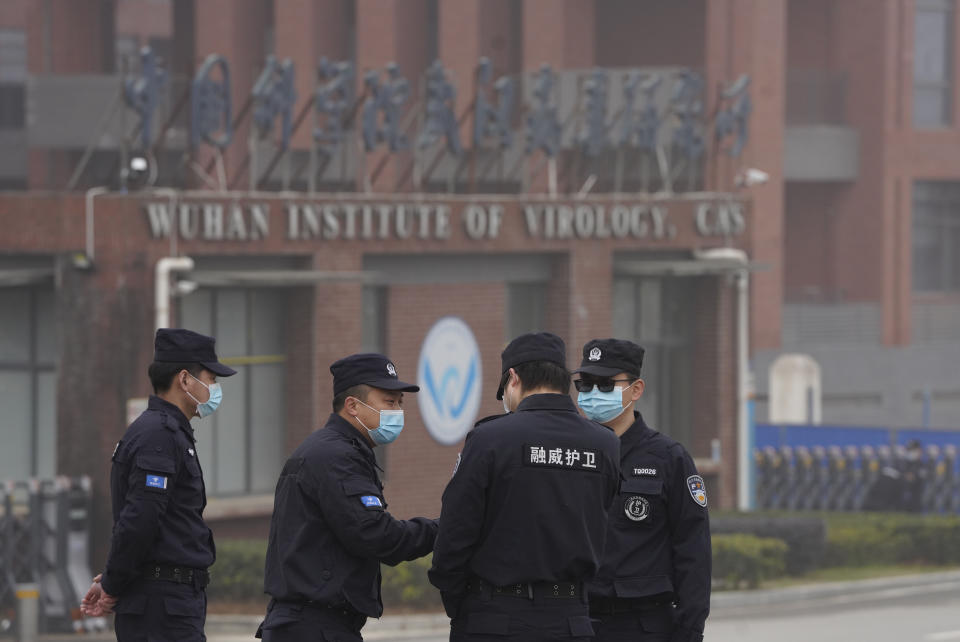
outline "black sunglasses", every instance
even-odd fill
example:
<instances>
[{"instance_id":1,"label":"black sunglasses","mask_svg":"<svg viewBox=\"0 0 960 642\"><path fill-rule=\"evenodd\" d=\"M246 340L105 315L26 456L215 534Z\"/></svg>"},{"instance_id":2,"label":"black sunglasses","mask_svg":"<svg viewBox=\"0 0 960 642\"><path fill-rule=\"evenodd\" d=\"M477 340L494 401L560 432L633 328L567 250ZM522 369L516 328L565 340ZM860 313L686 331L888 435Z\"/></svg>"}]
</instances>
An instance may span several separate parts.
<instances>
[{"instance_id":1,"label":"black sunglasses","mask_svg":"<svg viewBox=\"0 0 960 642\"><path fill-rule=\"evenodd\" d=\"M572 381L578 392L589 392L596 386L600 392L608 393L614 390L615 384L620 382L633 384L638 379L606 379L588 380L579 379Z\"/></svg>"}]
</instances>

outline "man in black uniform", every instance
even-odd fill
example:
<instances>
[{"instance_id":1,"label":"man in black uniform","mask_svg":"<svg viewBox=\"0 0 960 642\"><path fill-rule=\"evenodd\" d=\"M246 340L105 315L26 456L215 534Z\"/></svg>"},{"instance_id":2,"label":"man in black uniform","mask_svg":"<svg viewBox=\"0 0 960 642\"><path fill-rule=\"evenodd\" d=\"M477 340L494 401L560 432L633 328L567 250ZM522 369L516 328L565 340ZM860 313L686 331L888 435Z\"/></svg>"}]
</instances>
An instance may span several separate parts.
<instances>
[{"instance_id":1,"label":"man in black uniform","mask_svg":"<svg viewBox=\"0 0 960 642\"><path fill-rule=\"evenodd\" d=\"M614 339L592 340L584 346L582 362L577 374L578 405L587 417L604 424L620 436L622 484L620 496L611 509L607 542L600 573L589 586L590 610L599 630L594 640L606 642L645 641L700 642L710 606L711 549L705 484L684 446L648 427L633 407L645 389L640 374L645 350L632 342Z\"/></svg>"},{"instance_id":2,"label":"man in black uniform","mask_svg":"<svg viewBox=\"0 0 960 642\"><path fill-rule=\"evenodd\" d=\"M214 339L185 329L160 329L156 332L154 361L147 371L155 394L149 398L148 407L129 427L115 449L110 481L114 522L110 552L103 575L98 575L80 607L84 613L96 616L114 611L116 635L119 642L155 640L195 642L204 640L208 570L215 557L213 538L201 515L207 500L190 417L211 415L219 405L223 394L215 378L232 376L236 371L218 362Z\"/></svg>"},{"instance_id":3,"label":"man in black uniform","mask_svg":"<svg viewBox=\"0 0 960 642\"><path fill-rule=\"evenodd\" d=\"M593 636L583 584L594 577L600 565L607 525L607 514L618 488L619 442L610 430L581 417L569 396L570 376L565 367L565 351L562 339L549 333L525 334L512 341L502 353L502 380L497 394L508 413L483 420L468 434L455 472L443 495L441 521L429 578L441 591L447 613L452 619L450 640L585 641Z\"/></svg>"},{"instance_id":4,"label":"man in black uniform","mask_svg":"<svg viewBox=\"0 0 960 642\"><path fill-rule=\"evenodd\" d=\"M403 429L402 392L417 392L419 387L399 380L393 363L382 354L357 354L334 362L330 369L334 378L334 410L323 429L313 432L288 458L277 485L265 569L265 592L272 596L266 616L257 633L265 642L318 641L354 642L362 640L360 631L367 618L382 615L380 562L393 565L429 554L437 533L436 521L419 517L406 521L394 519L387 511L372 447L392 442Z\"/></svg>"}]
</instances>

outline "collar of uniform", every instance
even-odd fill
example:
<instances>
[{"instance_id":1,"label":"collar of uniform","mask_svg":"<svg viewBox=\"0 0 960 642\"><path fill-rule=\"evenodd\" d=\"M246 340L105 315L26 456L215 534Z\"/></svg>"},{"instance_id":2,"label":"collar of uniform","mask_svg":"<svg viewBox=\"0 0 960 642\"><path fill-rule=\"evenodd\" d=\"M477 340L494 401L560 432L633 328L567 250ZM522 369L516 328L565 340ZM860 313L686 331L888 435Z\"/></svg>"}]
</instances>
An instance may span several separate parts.
<instances>
[{"instance_id":1,"label":"collar of uniform","mask_svg":"<svg viewBox=\"0 0 960 642\"><path fill-rule=\"evenodd\" d=\"M155 395L150 395L148 402L148 409L155 410L163 412L171 419L173 424L178 425L187 435L191 440L195 442L195 437L193 428L191 423L185 416L179 407ZM175 430L175 426L168 424L168 428Z\"/></svg>"},{"instance_id":2,"label":"collar of uniform","mask_svg":"<svg viewBox=\"0 0 960 642\"><path fill-rule=\"evenodd\" d=\"M642 414L637 411L633 411L635 419L634 423L627 430L621 437L621 442L630 442L639 441L648 436L653 432L646 424L642 416Z\"/></svg>"},{"instance_id":3,"label":"collar of uniform","mask_svg":"<svg viewBox=\"0 0 960 642\"><path fill-rule=\"evenodd\" d=\"M554 393L544 393L531 395L522 400L518 406L516 411L547 410L559 410L576 412L576 408L572 400L569 395Z\"/></svg>"},{"instance_id":4,"label":"collar of uniform","mask_svg":"<svg viewBox=\"0 0 960 642\"><path fill-rule=\"evenodd\" d=\"M354 441L362 446L361 451L367 453L372 457L373 451L370 445L352 424L336 413L332 413L329 418L326 427L349 439Z\"/></svg>"}]
</instances>

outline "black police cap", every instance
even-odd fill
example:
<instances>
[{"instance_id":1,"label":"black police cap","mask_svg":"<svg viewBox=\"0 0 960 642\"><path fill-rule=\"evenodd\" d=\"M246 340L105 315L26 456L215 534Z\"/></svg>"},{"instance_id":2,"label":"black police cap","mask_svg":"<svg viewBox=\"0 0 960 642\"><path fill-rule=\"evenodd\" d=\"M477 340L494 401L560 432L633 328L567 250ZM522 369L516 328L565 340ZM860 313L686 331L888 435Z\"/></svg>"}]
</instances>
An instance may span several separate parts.
<instances>
[{"instance_id":1,"label":"black police cap","mask_svg":"<svg viewBox=\"0 0 960 642\"><path fill-rule=\"evenodd\" d=\"M580 373L601 377L611 377L622 372L632 374L639 377L645 352L643 348L629 340L612 339L593 339L584 346L581 366L573 372Z\"/></svg>"},{"instance_id":2,"label":"black police cap","mask_svg":"<svg viewBox=\"0 0 960 642\"><path fill-rule=\"evenodd\" d=\"M394 390L408 392L419 392L419 386L398 380L395 366L386 356L376 353L361 353L342 358L331 365L330 370L334 378L334 397L354 386L362 384L385 390Z\"/></svg>"},{"instance_id":3,"label":"black police cap","mask_svg":"<svg viewBox=\"0 0 960 642\"><path fill-rule=\"evenodd\" d=\"M512 340L503 351L501 356L502 364L501 376L511 368L523 363L537 361L546 361L554 363L563 368L566 368L565 344L560 337L551 333L543 332L520 335ZM497 393L497 400L503 399L503 387L499 386Z\"/></svg>"},{"instance_id":4,"label":"black police cap","mask_svg":"<svg viewBox=\"0 0 960 642\"><path fill-rule=\"evenodd\" d=\"M237 373L235 370L219 362L215 349L215 339L189 330L176 328L161 328L156 331L154 361L169 363L198 363L218 376L228 377Z\"/></svg>"}]
</instances>

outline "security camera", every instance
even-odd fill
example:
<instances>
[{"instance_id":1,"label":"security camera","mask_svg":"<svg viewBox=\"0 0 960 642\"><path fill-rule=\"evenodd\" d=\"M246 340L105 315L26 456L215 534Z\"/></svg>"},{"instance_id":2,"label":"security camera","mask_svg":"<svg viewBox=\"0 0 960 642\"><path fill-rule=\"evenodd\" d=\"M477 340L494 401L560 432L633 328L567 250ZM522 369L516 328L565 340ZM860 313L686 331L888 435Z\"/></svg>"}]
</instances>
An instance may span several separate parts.
<instances>
[{"instance_id":1,"label":"security camera","mask_svg":"<svg viewBox=\"0 0 960 642\"><path fill-rule=\"evenodd\" d=\"M770 177L769 173L755 168L746 168L738 173L735 179L735 186L739 188L765 184L769 181Z\"/></svg>"},{"instance_id":2,"label":"security camera","mask_svg":"<svg viewBox=\"0 0 960 642\"><path fill-rule=\"evenodd\" d=\"M148 152L134 154L129 160L127 166L121 169L121 182L128 190L135 191L153 186L157 178L157 165L152 156Z\"/></svg>"}]
</instances>

